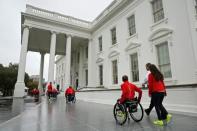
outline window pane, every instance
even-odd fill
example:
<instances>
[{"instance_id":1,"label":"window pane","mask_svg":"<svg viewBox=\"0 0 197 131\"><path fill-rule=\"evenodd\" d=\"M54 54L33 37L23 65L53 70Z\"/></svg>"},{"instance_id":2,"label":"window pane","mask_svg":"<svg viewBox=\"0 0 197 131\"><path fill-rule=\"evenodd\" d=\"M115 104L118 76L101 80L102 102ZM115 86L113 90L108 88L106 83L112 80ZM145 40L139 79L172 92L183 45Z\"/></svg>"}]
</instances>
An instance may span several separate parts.
<instances>
[{"instance_id":1,"label":"window pane","mask_svg":"<svg viewBox=\"0 0 197 131\"><path fill-rule=\"evenodd\" d=\"M88 84L88 70L85 70L85 74L86 82L86 87Z\"/></svg>"},{"instance_id":2,"label":"window pane","mask_svg":"<svg viewBox=\"0 0 197 131\"><path fill-rule=\"evenodd\" d=\"M139 81L139 73L138 62L138 58L137 53L133 53L135 54L130 55L131 66L131 70L132 80L134 82Z\"/></svg>"},{"instance_id":3,"label":"window pane","mask_svg":"<svg viewBox=\"0 0 197 131\"><path fill-rule=\"evenodd\" d=\"M169 52L168 48L168 44L169 43L165 42L159 45L157 45L157 49L158 61L159 67L165 78L167 78L172 77L170 63Z\"/></svg>"},{"instance_id":4,"label":"window pane","mask_svg":"<svg viewBox=\"0 0 197 131\"><path fill-rule=\"evenodd\" d=\"M130 36L136 33L135 20L135 16L133 14L132 16L128 18L129 30L129 34Z\"/></svg>"},{"instance_id":5,"label":"window pane","mask_svg":"<svg viewBox=\"0 0 197 131\"><path fill-rule=\"evenodd\" d=\"M103 85L103 65L100 65L99 68L99 84L102 85Z\"/></svg>"},{"instance_id":6,"label":"window pane","mask_svg":"<svg viewBox=\"0 0 197 131\"><path fill-rule=\"evenodd\" d=\"M99 50L101 53L102 49L102 37L99 37Z\"/></svg>"},{"instance_id":7,"label":"window pane","mask_svg":"<svg viewBox=\"0 0 197 131\"><path fill-rule=\"evenodd\" d=\"M115 61L112 61L112 72L113 84L118 84L118 71L117 64L117 60L113 60Z\"/></svg>"},{"instance_id":8,"label":"window pane","mask_svg":"<svg viewBox=\"0 0 197 131\"><path fill-rule=\"evenodd\" d=\"M160 20L164 19L164 14L162 0L154 0L152 3L153 14L154 18L154 22L156 22Z\"/></svg>"},{"instance_id":9,"label":"window pane","mask_svg":"<svg viewBox=\"0 0 197 131\"><path fill-rule=\"evenodd\" d=\"M112 45L116 44L117 40L116 42L116 28L113 28L111 31L112 41Z\"/></svg>"}]
</instances>

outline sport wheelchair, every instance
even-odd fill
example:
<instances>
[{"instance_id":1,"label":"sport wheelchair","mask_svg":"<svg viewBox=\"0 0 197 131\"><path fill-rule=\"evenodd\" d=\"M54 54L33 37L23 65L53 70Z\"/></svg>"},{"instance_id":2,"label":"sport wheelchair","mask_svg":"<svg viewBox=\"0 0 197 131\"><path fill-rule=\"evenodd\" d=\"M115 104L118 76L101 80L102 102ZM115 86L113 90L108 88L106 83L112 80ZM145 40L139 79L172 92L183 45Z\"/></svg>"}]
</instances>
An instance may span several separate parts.
<instances>
[{"instance_id":1,"label":"sport wheelchair","mask_svg":"<svg viewBox=\"0 0 197 131\"><path fill-rule=\"evenodd\" d=\"M140 122L143 118L144 114L142 105L139 103L138 102L136 97L134 100L129 100L124 103L125 104L121 104L117 101L118 102L114 105L114 109L113 111L114 117L117 123L121 125L123 125L127 120L128 119L129 121L131 116L131 118L136 122ZM129 118L129 115L130 113L130 117Z\"/></svg>"},{"instance_id":2,"label":"sport wheelchair","mask_svg":"<svg viewBox=\"0 0 197 131\"><path fill-rule=\"evenodd\" d=\"M65 95L66 100L66 104L67 103L71 102L74 103L76 102L76 98L75 95Z\"/></svg>"}]
</instances>

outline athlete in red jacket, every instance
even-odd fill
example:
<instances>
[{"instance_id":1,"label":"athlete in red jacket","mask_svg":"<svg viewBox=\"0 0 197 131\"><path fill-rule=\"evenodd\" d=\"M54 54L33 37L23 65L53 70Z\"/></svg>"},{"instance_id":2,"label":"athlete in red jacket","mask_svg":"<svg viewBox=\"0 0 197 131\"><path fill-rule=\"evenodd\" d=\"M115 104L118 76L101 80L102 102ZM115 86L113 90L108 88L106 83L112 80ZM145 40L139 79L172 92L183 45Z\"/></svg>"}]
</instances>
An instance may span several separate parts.
<instances>
[{"instance_id":1,"label":"athlete in red jacket","mask_svg":"<svg viewBox=\"0 0 197 131\"><path fill-rule=\"evenodd\" d=\"M128 76L125 75L122 77L123 83L121 86L122 94L120 99L119 100L121 104L125 102L127 100L133 100L135 96L135 92L138 92L139 96L138 94L138 102L140 102L142 94L142 90L135 85L129 82L128 80Z\"/></svg>"},{"instance_id":2,"label":"athlete in red jacket","mask_svg":"<svg viewBox=\"0 0 197 131\"><path fill-rule=\"evenodd\" d=\"M66 95L70 95L68 94L73 95L75 94L75 93L74 89L70 86L68 86L70 87L66 89L65 94Z\"/></svg>"}]
</instances>

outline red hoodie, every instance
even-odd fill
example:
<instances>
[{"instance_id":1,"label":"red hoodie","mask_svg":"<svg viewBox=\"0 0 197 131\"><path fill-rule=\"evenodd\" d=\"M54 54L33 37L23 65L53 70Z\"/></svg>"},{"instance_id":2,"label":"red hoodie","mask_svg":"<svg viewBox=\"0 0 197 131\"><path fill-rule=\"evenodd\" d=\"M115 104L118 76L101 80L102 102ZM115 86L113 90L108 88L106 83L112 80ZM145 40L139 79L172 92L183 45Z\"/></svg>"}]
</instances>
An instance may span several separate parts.
<instances>
[{"instance_id":1,"label":"red hoodie","mask_svg":"<svg viewBox=\"0 0 197 131\"><path fill-rule=\"evenodd\" d=\"M76 93L75 92L72 88L67 88L65 92L66 95L71 94L71 95Z\"/></svg>"},{"instance_id":2,"label":"red hoodie","mask_svg":"<svg viewBox=\"0 0 197 131\"><path fill-rule=\"evenodd\" d=\"M122 103L126 100L130 100L134 99L135 95L135 92L138 92L139 94L138 101L140 102L142 94L142 90L135 85L131 83L130 83L128 81L124 82L121 86L122 94L120 101L120 103Z\"/></svg>"},{"instance_id":3,"label":"red hoodie","mask_svg":"<svg viewBox=\"0 0 197 131\"><path fill-rule=\"evenodd\" d=\"M161 81L156 81L153 75L152 74L151 72L148 77L148 83L149 87L148 85L149 89L149 95L150 97L152 93L155 92L162 92L166 93L166 91L165 87L164 82L160 80Z\"/></svg>"}]
</instances>

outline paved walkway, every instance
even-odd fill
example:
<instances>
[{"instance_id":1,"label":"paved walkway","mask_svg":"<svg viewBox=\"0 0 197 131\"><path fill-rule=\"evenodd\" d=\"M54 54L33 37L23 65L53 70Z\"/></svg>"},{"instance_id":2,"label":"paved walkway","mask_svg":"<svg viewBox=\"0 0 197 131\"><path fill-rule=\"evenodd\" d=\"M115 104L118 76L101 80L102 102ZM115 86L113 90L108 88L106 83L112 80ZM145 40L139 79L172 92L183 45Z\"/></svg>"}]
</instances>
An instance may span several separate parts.
<instances>
[{"instance_id":1,"label":"paved walkway","mask_svg":"<svg viewBox=\"0 0 197 131\"><path fill-rule=\"evenodd\" d=\"M144 116L143 120L139 124L131 120L130 122L122 126L117 125L113 117L113 105L100 104L92 102L88 102L77 100L76 104L66 104L64 97L60 95L57 100L54 100L50 102L44 97L43 98L42 103L36 106L32 106L26 109L23 113L12 119L1 124L0 125L0 131L196 131L197 127L197 117L188 116L184 115L177 114L173 114L173 118L171 123L164 127L152 125L152 121L156 118L155 111L151 113L150 117Z\"/></svg>"}]
</instances>

